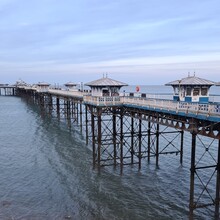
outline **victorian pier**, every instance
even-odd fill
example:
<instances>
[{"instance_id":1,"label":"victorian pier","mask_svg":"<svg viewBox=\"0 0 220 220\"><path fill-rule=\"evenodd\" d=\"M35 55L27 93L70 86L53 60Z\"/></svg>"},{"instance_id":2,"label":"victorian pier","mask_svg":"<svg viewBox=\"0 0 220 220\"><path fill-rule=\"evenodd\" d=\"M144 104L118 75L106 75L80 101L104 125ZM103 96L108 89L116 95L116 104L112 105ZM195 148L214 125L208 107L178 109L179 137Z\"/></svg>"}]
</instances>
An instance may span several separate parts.
<instances>
[{"instance_id":1,"label":"victorian pier","mask_svg":"<svg viewBox=\"0 0 220 220\"><path fill-rule=\"evenodd\" d=\"M128 84L105 77L86 84L92 89L80 91L76 88L76 83L69 83L65 84L65 89L51 88L49 84L45 83L39 83L35 85L28 85L23 82L19 82L13 86L5 85L0 85L0 95L16 95L22 97L29 102L35 103L41 110L42 114L65 119L70 127L77 123L81 130L85 132L86 141L87 145L91 145L93 156L93 165L98 168L105 166L120 166L121 170L125 165L131 165L136 164L139 170L142 166L143 160L149 161L154 160L157 167L159 166L159 159L161 154L165 155L174 154L178 156L181 164L183 163L183 157L184 147L191 147L190 190L189 206L190 216L193 216L193 211L198 208L203 208L209 206L214 206L216 219L219 217L220 185L220 103L212 102L209 101L209 89L215 83L193 76L189 76L183 79L171 82L167 84L174 88L173 100L157 99L148 98L145 93L137 96L131 93L130 95L120 93L120 89ZM191 146L184 146L184 132L190 133L191 137ZM202 155L197 156L197 145L198 141L204 147ZM215 184L215 189L211 188L209 184L214 178ZM203 178L204 172L208 173L210 177ZM206 137L205 142L202 137Z\"/></svg>"}]
</instances>

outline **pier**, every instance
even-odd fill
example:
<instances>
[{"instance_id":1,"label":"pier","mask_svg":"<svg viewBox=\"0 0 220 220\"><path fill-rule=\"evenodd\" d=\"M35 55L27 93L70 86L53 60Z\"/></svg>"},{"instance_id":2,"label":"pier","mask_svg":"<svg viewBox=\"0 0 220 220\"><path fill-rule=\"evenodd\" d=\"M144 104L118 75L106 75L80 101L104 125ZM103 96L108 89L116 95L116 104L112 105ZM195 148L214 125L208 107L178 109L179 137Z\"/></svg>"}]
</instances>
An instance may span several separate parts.
<instances>
[{"instance_id":1,"label":"pier","mask_svg":"<svg viewBox=\"0 0 220 220\"><path fill-rule=\"evenodd\" d=\"M15 90L16 92L15 86L11 86L7 84L0 84L0 95L10 96L14 96L15 94Z\"/></svg>"},{"instance_id":2,"label":"pier","mask_svg":"<svg viewBox=\"0 0 220 220\"><path fill-rule=\"evenodd\" d=\"M144 96L137 97L131 96L119 95L119 89L127 84L107 78L103 78L86 84L91 87L91 91L79 91L75 88L76 84L72 83L66 84L66 90L56 89L52 89L48 83L39 83L35 85L18 84L15 86L4 86L0 88L4 90L0 95L17 95L24 98L28 101L35 103L41 110L42 114L65 119L70 127L75 124L79 125L80 130L85 132L86 144L91 145L93 154L93 166L99 169L104 166L119 166L122 170L125 165L136 165L138 169L141 169L144 160L148 161L155 160L156 167L159 167L159 163L160 155L165 155L174 154L178 156L181 164L183 163L183 159L184 147L191 147L190 190L189 206L190 216L193 216L193 211L198 208L203 208L209 206L214 206L215 217L219 218L220 184L220 103L208 103L208 89L211 85L207 87L196 85L197 92L201 90L200 94L204 96L201 100L204 102L179 100L185 98L185 94L180 97L175 93L174 100L168 100L148 98ZM184 146L184 132L189 132L191 136L191 146ZM204 148L204 153L198 156L196 151L198 141ZM179 80L178 84L171 83L182 94L185 83L181 88L181 84ZM189 96L196 91L191 88L187 84L186 88ZM209 188L209 183L215 179L215 190ZM209 176L204 178L203 172L208 170ZM202 137L208 137L209 143L203 141ZM217 153L213 155L213 147Z\"/></svg>"}]
</instances>

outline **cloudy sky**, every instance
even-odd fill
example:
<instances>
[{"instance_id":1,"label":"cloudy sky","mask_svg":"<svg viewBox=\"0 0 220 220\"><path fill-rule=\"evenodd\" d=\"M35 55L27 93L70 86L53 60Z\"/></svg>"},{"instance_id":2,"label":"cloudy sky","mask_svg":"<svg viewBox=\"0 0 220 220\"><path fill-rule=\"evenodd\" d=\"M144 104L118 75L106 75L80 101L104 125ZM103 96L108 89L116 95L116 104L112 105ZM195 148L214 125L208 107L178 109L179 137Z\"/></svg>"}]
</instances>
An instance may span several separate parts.
<instances>
[{"instance_id":1,"label":"cloudy sky","mask_svg":"<svg viewBox=\"0 0 220 220\"><path fill-rule=\"evenodd\" d=\"M186 77L189 73L197 76L215 81L220 81L220 0L214 0L130 0L7 0L0 0L0 83L13 83L20 78L29 83L35 83L41 81L46 81L52 83L64 83L69 81L78 82L86 82L100 78L105 72L111 78L130 84L164 84L170 81Z\"/></svg>"}]
</instances>

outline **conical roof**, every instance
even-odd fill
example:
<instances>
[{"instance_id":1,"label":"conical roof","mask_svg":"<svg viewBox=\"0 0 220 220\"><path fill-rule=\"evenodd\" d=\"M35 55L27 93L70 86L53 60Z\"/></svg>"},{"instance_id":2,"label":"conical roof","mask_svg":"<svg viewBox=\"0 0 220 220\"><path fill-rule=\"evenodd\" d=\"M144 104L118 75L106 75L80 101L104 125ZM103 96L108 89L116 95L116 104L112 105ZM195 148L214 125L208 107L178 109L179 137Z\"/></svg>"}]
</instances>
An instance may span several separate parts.
<instances>
[{"instance_id":1,"label":"conical roof","mask_svg":"<svg viewBox=\"0 0 220 220\"><path fill-rule=\"evenodd\" d=\"M72 81L66 83L63 85L68 86L76 86L78 84L73 82L70 82Z\"/></svg>"},{"instance_id":2,"label":"conical roof","mask_svg":"<svg viewBox=\"0 0 220 220\"><path fill-rule=\"evenodd\" d=\"M93 81L90 82L85 84L86 86L95 87L99 87L108 86L117 87L128 86L128 84L118 81L111 79L107 77L103 77L103 78Z\"/></svg>"},{"instance_id":3,"label":"conical roof","mask_svg":"<svg viewBox=\"0 0 220 220\"><path fill-rule=\"evenodd\" d=\"M185 78L180 79L182 80L177 80L170 82L164 85L168 86L183 85L206 85L211 86L215 84L213 81L208 80L204 79L194 76L189 76Z\"/></svg>"},{"instance_id":4,"label":"conical roof","mask_svg":"<svg viewBox=\"0 0 220 220\"><path fill-rule=\"evenodd\" d=\"M50 84L46 82L38 82L37 85L40 86L50 86Z\"/></svg>"}]
</instances>

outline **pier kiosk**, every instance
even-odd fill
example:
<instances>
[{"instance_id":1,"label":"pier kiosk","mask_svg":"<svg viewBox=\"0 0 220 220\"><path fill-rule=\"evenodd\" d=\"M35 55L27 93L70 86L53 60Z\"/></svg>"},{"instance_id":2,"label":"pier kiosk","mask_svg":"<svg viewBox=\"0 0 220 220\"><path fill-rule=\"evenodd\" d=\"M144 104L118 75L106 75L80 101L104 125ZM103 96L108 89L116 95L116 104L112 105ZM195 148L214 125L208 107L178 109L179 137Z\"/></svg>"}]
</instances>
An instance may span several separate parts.
<instances>
[{"instance_id":1,"label":"pier kiosk","mask_svg":"<svg viewBox=\"0 0 220 220\"><path fill-rule=\"evenodd\" d=\"M78 91L77 86L76 88L77 84L72 82L66 82L68 83L64 84L67 90L74 91Z\"/></svg>"},{"instance_id":2,"label":"pier kiosk","mask_svg":"<svg viewBox=\"0 0 220 220\"><path fill-rule=\"evenodd\" d=\"M197 77L195 75L193 76L189 76L180 80L175 80L164 85L168 86L172 86L174 91L173 100L176 101L195 102L204 103L208 103L209 101L209 90L212 85L215 85L215 83L211 81Z\"/></svg>"},{"instance_id":3,"label":"pier kiosk","mask_svg":"<svg viewBox=\"0 0 220 220\"><path fill-rule=\"evenodd\" d=\"M26 82L20 79L19 80L18 79L14 85L16 87L24 87L28 85Z\"/></svg>"},{"instance_id":4,"label":"pier kiosk","mask_svg":"<svg viewBox=\"0 0 220 220\"><path fill-rule=\"evenodd\" d=\"M87 83L84 85L91 87L91 95L93 96L100 97L104 97L111 96L109 97L119 96L119 92L121 87L124 86L128 86L128 84L111 79L107 77L103 77L103 78Z\"/></svg>"},{"instance_id":5,"label":"pier kiosk","mask_svg":"<svg viewBox=\"0 0 220 220\"><path fill-rule=\"evenodd\" d=\"M50 84L45 82L40 82L38 83L37 84L37 91L40 92L48 92Z\"/></svg>"}]
</instances>

